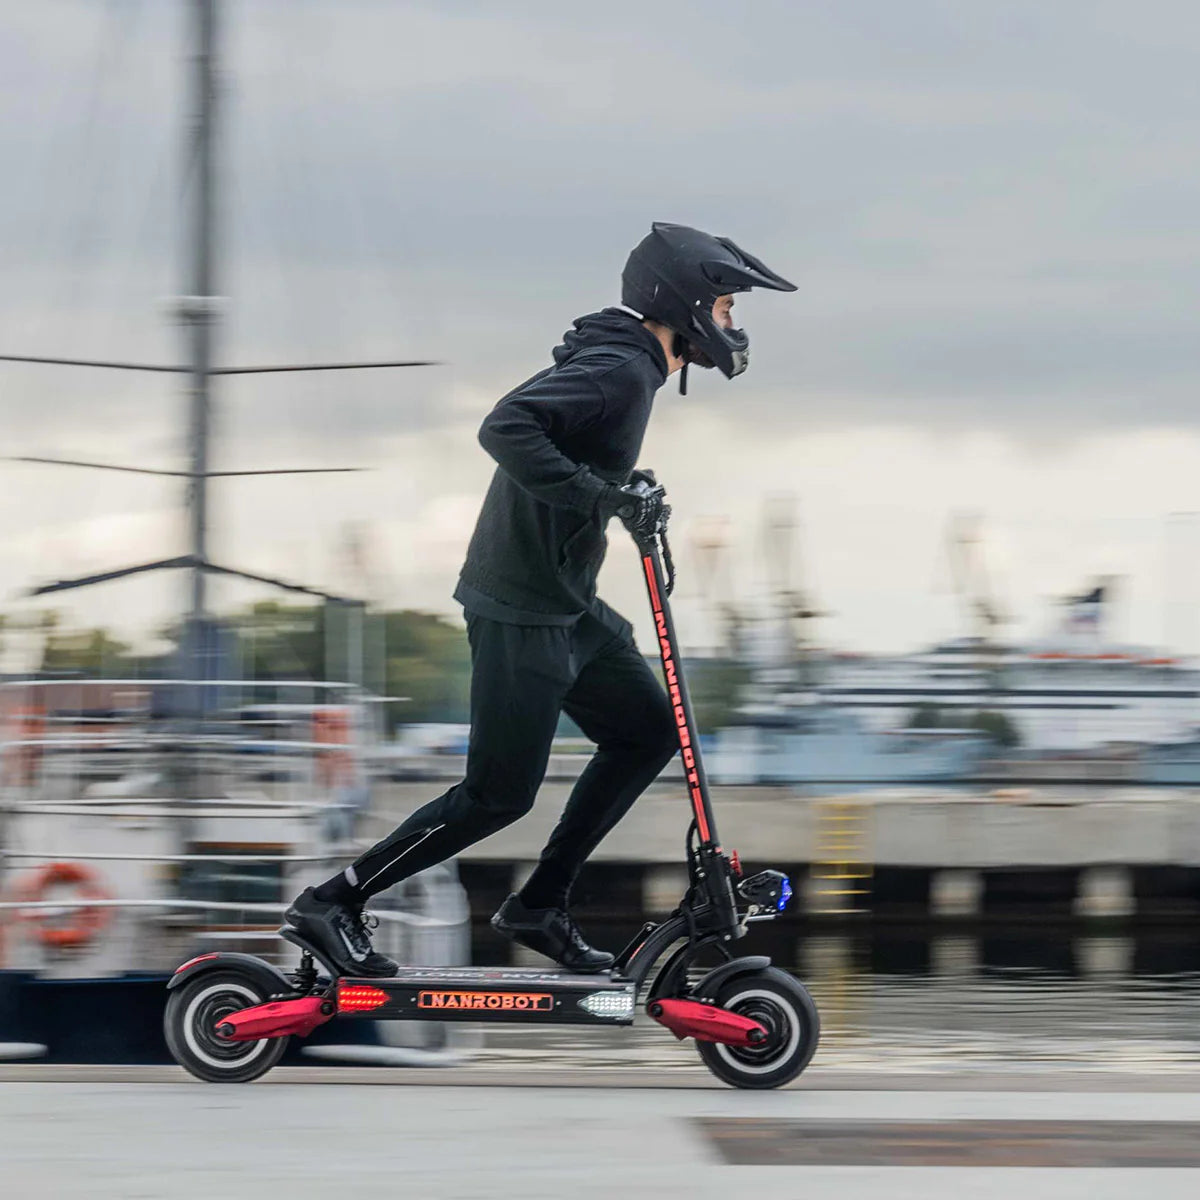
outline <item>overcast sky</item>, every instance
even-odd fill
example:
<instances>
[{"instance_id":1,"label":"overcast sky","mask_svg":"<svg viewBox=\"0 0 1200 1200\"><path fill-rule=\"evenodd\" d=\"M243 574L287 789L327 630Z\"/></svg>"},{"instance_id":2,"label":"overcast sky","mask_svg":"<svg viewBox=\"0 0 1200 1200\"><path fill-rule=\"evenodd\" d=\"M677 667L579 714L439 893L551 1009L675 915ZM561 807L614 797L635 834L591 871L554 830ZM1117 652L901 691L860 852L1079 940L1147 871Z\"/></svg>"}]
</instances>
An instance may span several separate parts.
<instances>
[{"instance_id":1,"label":"overcast sky","mask_svg":"<svg viewBox=\"0 0 1200 1200\"><path fill-rule=\"evenodd\" d=\"M238 381L218 387L214 467L365 465L369 475L213 483L213 554L218 560L344 588L340 534L347 522L370 522L371 588L383 601L453 613L450 591L491 466L473 436L494 399L541 366L572 317L616 301L623 257L656 218L728 234L800 285L796 295L753 295L738 304L753 340L753 368L738 381L698 376L688 399L663 388L642 457L668 483L678 520L681 626L707 635L691 539L702 517L725 514L735 542L719 575L745 601L763 590L763 498L788 491L798 499L802 577L824 610L823 639L841 646L905 649L967 629L948 589L943 541L949 512L967 507L984 513L990 571L1019 637L1044 630L1050 597L1104 571L1124 576L1114 636L1200 648L1200 526L1167 515L1200 509L1196 312L1200 280L1200 116L1194 70L1200 8L1180 2L879 0L568 4L311 0L223 0L221 359L228 363L418 356L448 364L422 371ZM181 352L167 299L183 290L184 0L0 0L0 351L174 361ZM175 482L5 464L0 471L0 590L183 550ZM169 377L0 366L4 451L182 466L184 399ZM134 629L170 613L182 600L182 579L110 584L66 601L76 618ZM633 557L615 536L601 588L635 620L643 607ZM221 584L216 599L230 605L255 594Z\"/></svg>"}]
</instances>

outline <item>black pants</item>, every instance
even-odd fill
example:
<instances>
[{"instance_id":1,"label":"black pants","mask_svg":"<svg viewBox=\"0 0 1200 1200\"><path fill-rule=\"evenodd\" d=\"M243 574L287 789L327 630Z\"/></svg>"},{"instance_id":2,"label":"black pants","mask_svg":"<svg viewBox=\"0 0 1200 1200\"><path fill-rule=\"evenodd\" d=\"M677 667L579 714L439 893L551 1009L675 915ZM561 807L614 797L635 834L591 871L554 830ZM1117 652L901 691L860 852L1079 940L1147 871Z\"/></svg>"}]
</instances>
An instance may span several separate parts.
<instances>
[{"instance_id":1,"label":"black pants","mask_svg":"<svg viewBox=\"0 0 1200 1200\"><path fill-rule=\"evenodd\" d=\"M409 817L395 832L358 858L345 876L363 899L445 859L518 819L530 810L545 773L560 712L565 711L598 748L578 779L522 897L537 907L564 906L580 866L678 750L678 737L667 695L633 643L627 622L618 630L588 614L571 627L511 625L468 614L468 634L472 653L471 728L465 779Z\"/></svg>"}]
</instances>

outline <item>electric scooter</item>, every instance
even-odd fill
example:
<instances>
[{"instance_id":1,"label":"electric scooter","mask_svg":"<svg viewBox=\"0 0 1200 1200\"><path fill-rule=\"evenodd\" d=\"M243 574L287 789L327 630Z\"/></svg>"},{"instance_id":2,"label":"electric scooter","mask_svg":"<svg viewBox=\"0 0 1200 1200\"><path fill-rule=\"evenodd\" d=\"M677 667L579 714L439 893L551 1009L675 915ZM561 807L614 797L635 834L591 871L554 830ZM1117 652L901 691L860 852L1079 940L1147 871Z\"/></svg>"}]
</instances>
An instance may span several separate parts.
<instances>
[{"instance_id":1,"label":"electric scooter","mask_svg":"<svg viewBox=\"0 0 1200 1200\"><path fill-rule=\"evenodd\" d=\"M300 949L300 965L288 975L254 956L234 953L205 953L181 965L171 978L164 1022L167 1045L176 1061L200 1080L243 1083L258 1078L279 1062L291 1036L304 1037L330 1019L383 1019L628 1027L639 1007L680 1039L692 1038L705 1065L723 1082L739 1088L770 1089L790 1082L806 1068L817 1048L820 1024L817 1009L805 986L762 956L734 957L729 945L745 935L751 923L774 918L785 910L792 895L788 877L772 869L744 877L736 851L727 854L720 844L668 599L675 582L667 530L666 510L653 533L635 539L641 558L666 687L677 725L686 785L693 815L685 841L689 885L677 909L661 923L647 922L618 956L609 974L591 975L517 968L403 966L393 978L350 978L287 925L279 933ZM714 953L724 961L700 974L699 960ZM664 494L646 481L641 487Z\"/></svg>"}]
</instances>

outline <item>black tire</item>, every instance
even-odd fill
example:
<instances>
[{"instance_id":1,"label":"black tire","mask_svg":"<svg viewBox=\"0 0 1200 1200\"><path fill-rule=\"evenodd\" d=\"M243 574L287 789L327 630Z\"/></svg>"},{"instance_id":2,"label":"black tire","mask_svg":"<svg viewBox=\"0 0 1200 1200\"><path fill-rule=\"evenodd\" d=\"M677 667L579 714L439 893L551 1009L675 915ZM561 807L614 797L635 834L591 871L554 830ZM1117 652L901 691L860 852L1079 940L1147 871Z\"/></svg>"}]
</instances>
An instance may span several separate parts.
<instances>
[{"instance_id":1,"label":"black tire","mask_svg":"<svg viewBox=\"0 0 1200 1200\"><path fill-rule=\"evenodd\" d=\"M227 969L204 971L169 993L164 1018L164 1033L168 1047L176 1062L199 1079L209 1082L242 1083L258 1078L277 1064L287 1048L289 1037L269 1038L243 1042L227 1042L217 1037L214 1031L221 1018L239 1010L266 1002L270 995L263 983L250 975Z\"/></svg>"},{"instance_id":2,"label":"black tire","mask_svg":"<svg viewBox=\"0 0 1200 1200\"><path fill-rule=\"evenodd\" d=\"M768 1031L767 1041L760 1046L738 1047L709 1042L696 1042L701 1059L714 1075L732 1086L745 1089L768 1089L782 1086L797 1077L809 1064L818 1046L820 1031L820 1020L817 1008L806 988L792 976L774 966L734 977L723 985L716 998L717 1006L759 1021Z\"/></svg>"}]
</instances>

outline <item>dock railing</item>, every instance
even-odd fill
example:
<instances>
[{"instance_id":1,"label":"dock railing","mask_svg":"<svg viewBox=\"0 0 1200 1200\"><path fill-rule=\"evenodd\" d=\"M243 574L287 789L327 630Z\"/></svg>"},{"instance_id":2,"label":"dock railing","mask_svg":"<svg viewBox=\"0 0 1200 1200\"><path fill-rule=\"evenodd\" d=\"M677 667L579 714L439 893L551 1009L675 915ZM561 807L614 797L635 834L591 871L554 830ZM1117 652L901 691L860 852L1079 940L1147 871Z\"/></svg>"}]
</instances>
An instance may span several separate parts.
<instances>
[{"instance_id":1,"label":"dock railing","mask_svg":"<svg viewBox=\"0 0 1200 1200\"><path fill-rule=\"evenodd\" d=\"M201 944L247 949L273 959L293 953L275 936L284 908L301 887L325 876L360 850L380 739L378 706L355 685L306 680L234 680L58 679L0 683L0 966L28 964L38 970L108 974L138 968L158 969ZM434 870L376 899L381 950L412 960L455 965L469 958L469 914L452 865ZM57 933L81 916L104 931L105 955ZM54 864L73 864L64 883Z\"/></svg>"}]
</instances>

